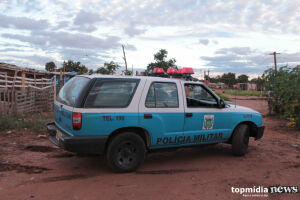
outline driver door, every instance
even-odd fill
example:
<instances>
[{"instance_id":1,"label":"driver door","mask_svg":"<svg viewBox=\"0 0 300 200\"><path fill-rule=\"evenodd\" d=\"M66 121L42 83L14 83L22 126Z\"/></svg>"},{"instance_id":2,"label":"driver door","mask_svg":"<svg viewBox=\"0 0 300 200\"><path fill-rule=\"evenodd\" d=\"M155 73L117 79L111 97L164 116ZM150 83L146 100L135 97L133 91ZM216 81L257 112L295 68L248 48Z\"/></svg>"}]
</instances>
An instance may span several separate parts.
<instances>
[{"instance_id":1,"label":"driver door","mask_svg":"<svg viewBox=\"0 0 300 200\"><path fill-rule=\"evenodd\" d=\"M185 94L185 118L184 129L185 143L190 144L195 144L216 143L226 141L230 136L229 124L230 118L230 114L224 111L226 110L218 107L217 99L204 85L195 83L183 83L183 86Z\"/></svg>"}]
</instances>

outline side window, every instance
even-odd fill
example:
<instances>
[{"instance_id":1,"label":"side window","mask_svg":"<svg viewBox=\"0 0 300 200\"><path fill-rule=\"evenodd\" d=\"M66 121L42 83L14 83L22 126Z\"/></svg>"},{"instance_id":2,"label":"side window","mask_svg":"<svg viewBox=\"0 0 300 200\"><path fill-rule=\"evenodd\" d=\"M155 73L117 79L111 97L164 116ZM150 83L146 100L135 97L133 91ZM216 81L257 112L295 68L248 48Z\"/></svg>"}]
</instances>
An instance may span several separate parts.
<instances>
[{"instance_id":1,"label":"side window","mask_svg":"<svg viewBox=\"0 0 300 200\"><path fill-rule=\"evenodd\" d=\"M150 87L147 96L145 104L146 107L151 108L174 108L179 107L178 98L178 94L177 87L175 83L162 83L154 82Z\"/></svg>"},{"instance_id":2,"label":"side window","mask_svg":"<svg viewBox=\"0 0 300 200\"><path fill-rule=\"evenodd\" d=\"M99 78L91 90L85 102L85 108L116 108L127 107L131 101L132 98L135 92L136 88L138 84L138 81L118 81L120 80L104 81L100 79Z\"/></svg>"},{"instance_id":3,"label":"side window","mask_svg":"<svg viewBox=\"0 0 300 200\"><path fill-rule=\"evenodd\" d=\"M187 107L216 107L217 105L217 100L206 90L200 85L192 84L185 84L185 91L187 103Z\"/></svg>"}]
</instances>

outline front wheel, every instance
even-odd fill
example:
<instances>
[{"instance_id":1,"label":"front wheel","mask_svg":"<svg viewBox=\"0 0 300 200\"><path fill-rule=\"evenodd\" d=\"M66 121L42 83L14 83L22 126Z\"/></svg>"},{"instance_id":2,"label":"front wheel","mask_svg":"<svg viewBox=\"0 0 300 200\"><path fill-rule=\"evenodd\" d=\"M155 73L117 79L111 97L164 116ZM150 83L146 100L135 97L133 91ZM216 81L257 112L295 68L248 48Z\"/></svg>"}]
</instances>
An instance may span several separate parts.
<instances>
[{"instance_id":1,"label":"front wheel","mask_svg":"<svg viewBox=\"0 0 300 200\"><path fill-rule=\"evenodd\" d=\"M235 130L233 134L232 141L232 151L234 155L238 156L242 156L246 154L248 149L249 140L250 132L249 134L249 129L248 125L244 124L240 124Z\"/></svg>"},{"instance_id":2,"label":"front wheel","mask_svg":"<svg viewBox=\"0 0 300 200\"><path fill-rule=\"evenodd\" d=\"M125 133L121 133L112 139L112 140L109 144L106 153L106 158L108 163L112 169L118 172L122 172L122 173L135 171L143 161L145 159L145 155L146 151L145 144L142 138L138 135L134 133L127 132Z\"/></svg>"}]
</instances>

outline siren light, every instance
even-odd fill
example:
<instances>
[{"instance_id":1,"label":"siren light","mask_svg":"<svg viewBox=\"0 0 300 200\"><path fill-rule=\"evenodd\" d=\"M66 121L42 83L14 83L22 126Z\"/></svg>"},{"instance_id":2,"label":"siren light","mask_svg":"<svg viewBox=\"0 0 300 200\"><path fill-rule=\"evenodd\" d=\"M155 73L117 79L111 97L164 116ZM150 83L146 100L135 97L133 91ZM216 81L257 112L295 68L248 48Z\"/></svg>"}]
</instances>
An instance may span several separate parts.
<instances>
[{"instance_id":1,"label":"siren light","mask_svg":"<svg viewBox=\"0 0 300 200\"><path fill-rule=\"evenodd\" d=\"M154 68L153 71L154 74L164 74L164 72L163 68Z\"/></svg>"},{"instance_id":2,"label":"siren light","mask_svg":"<svg viewBox=\"0 0 300 200\"><path fill-rule=\"evenodd\" d=\"M175 68L168 68L167 73L168 74L177 74L178 72L179 71Z\"/></svg>"},{"instance_id":3,"label":"siren light","mask_svg":"<svg viewBox=\"0 0 300 200\"><path fill-rule=\"evenodd\" d=\"M182 68L181 70L180 68L180 73L185 74L194 74L194 72L193 68Z\"/></svg>"}]
</instances>

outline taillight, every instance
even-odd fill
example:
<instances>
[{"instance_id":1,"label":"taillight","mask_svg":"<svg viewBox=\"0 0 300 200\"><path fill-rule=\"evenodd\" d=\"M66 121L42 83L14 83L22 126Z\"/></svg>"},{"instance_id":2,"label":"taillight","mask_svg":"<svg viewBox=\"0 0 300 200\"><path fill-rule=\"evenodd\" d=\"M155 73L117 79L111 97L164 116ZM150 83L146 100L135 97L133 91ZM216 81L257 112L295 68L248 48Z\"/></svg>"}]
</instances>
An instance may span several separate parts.
<instances>
[{"instance_id":1,"label":"taillight","mask_svg":"<svg viewBox=\"0 0 300 200\"><path fill-rule=\"evenodd\" d=\"M72 117L72 125L74 130L79 130L81 129L82 121L82 113L79 113L73 112Z\"/></svg>"}]
</instances>

